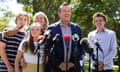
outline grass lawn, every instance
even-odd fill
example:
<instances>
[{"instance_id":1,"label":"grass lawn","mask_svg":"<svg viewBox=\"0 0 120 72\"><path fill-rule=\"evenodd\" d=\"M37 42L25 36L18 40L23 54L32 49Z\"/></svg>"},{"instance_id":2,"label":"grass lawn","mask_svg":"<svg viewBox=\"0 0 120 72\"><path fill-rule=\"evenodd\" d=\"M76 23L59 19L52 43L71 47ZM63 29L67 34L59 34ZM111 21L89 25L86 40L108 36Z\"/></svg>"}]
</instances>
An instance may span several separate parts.
<instances>
[{"instance_id":1,"label":"grass lawn","mask_svg":"<svg viewBox=\"0 0 120 72\"><path fill-rule=\"evenodd\" d=\"M89 63L87 62L85 62L84 66L85 64L85 72L89 72L88 69ZM113 66L114 72L118 72L119 67L116 65Z\"/></svg>"}]
</instances>

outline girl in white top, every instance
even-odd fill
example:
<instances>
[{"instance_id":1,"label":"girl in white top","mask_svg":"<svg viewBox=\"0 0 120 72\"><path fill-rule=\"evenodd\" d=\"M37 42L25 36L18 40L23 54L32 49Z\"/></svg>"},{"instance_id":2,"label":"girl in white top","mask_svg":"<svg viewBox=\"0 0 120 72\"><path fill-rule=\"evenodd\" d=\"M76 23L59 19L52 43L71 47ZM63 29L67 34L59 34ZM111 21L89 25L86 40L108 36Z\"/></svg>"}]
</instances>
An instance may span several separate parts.
<instances>
[{"instance_id":1,"label":"girl in white top","mask_svg":"<svg viewBox=\"0 0 120 72\"><path fill-rule=\"evenodd\" d=\"M42 31L42 25L41 27L39 23L33 23L30 27L30 31L28 39L25 39L21 44L18 50L17 55L15 61L15 72L19 72L19 63L22 57L24 57L26 63L27 63L25 67L23 68L23 72L37 72L37 56L38 55L34 54L35 47L36 49L38 44L36 43L38 43L37 40L39 36L43 34ZM42 66L43 68L42 63L43 65L42 61L44 60L41 60L42 57L40 57L40 66L39 64L40 70L40 72L43 72L43 69ZM40 55L44 56L41 54L40 54Z\"/></svg>"}]
</instances>

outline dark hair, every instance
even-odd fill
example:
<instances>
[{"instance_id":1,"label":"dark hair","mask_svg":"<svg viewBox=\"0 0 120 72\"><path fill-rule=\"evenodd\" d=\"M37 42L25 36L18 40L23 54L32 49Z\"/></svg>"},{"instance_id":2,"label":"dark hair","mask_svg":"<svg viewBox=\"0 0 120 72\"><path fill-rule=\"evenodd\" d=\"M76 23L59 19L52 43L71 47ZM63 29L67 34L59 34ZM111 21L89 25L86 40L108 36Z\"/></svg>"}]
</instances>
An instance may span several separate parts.
<instances>
[{"instance_id":1,"label":"dark hair","mask_svg":"<svg viewBox=\"0 0 120 72\"><path fill-rule=\"evenodd\" d=\"M64 6L71 6L67 3L63 3L63 5L62 3L58 9L59 12L61 12L61 8Z\"/></svg>"},{"instance_id":2,"label":"dark hair","mask_svg":"<svg viewBox=\"0 0 120 72\"><path fill-rule=\"evenodd\" d=\"M102 17L103 18L105 22L107 22L107 18L104 13L101 12L97 12L93 15L92 19L93 17L93 24L94 22L95 17Z\"/></svg>"}]
</instances>

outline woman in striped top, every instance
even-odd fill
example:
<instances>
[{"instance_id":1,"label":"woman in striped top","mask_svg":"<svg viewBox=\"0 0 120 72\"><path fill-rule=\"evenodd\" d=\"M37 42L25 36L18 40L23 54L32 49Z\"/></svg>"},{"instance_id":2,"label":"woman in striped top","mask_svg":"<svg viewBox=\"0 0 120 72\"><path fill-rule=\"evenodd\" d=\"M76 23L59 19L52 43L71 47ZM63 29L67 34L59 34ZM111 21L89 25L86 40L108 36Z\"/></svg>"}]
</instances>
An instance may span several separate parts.
<instances>
[{"instance_id":1,"label":"woman in striped top","mask_svg":"<svg viewBox=\"0 0 120 72\"><path fill-rule=\"evenodd\" d=\"M0 72L14 72L14 63L16 56L18 48L18 47L20 43L23 39L25 35L25 33L24 29L25 25L29 24L29 16L26 14L28 13L22 12L18 14L15 19L16 27L16 29L19 28L17 33L14 35L10 37L4 37L0 42L0 57L1 55L0 64Z\"/></svg>"}]
</instances>

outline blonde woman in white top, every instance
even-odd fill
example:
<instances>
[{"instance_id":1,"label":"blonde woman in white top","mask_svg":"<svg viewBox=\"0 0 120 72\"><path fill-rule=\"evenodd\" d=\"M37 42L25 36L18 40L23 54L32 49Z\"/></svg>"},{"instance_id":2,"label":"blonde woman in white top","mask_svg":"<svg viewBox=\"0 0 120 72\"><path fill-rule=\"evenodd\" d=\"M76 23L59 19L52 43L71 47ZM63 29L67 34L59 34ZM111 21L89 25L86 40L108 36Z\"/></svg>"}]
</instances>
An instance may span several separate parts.
<instances>
[{"instance_id":1,"label":"blonde woman in white top","mask_svg":"<svg viewBox=\"0 0 120 72\"><path fill-rule=\"evenodd\" d=\"M24 57L26 63L27 63L25 67L23 68L23 72L37 72L37 54L34 54L34 51L38 44L36 43L38 43L37 40L40 35L43 34L42 31L42 25L41 27L39 23L33 23L30 27L30 29L29 38L23 41L20 46L18 50L17 55L15 61L15 72L19 72L19 63L22 57ZM40 66L40 72L43 72L43 67L42 69L43 66L41 64L41 58L43 57L40 57L40 63L39 68Z\"/></svg>"}]
</instances>

